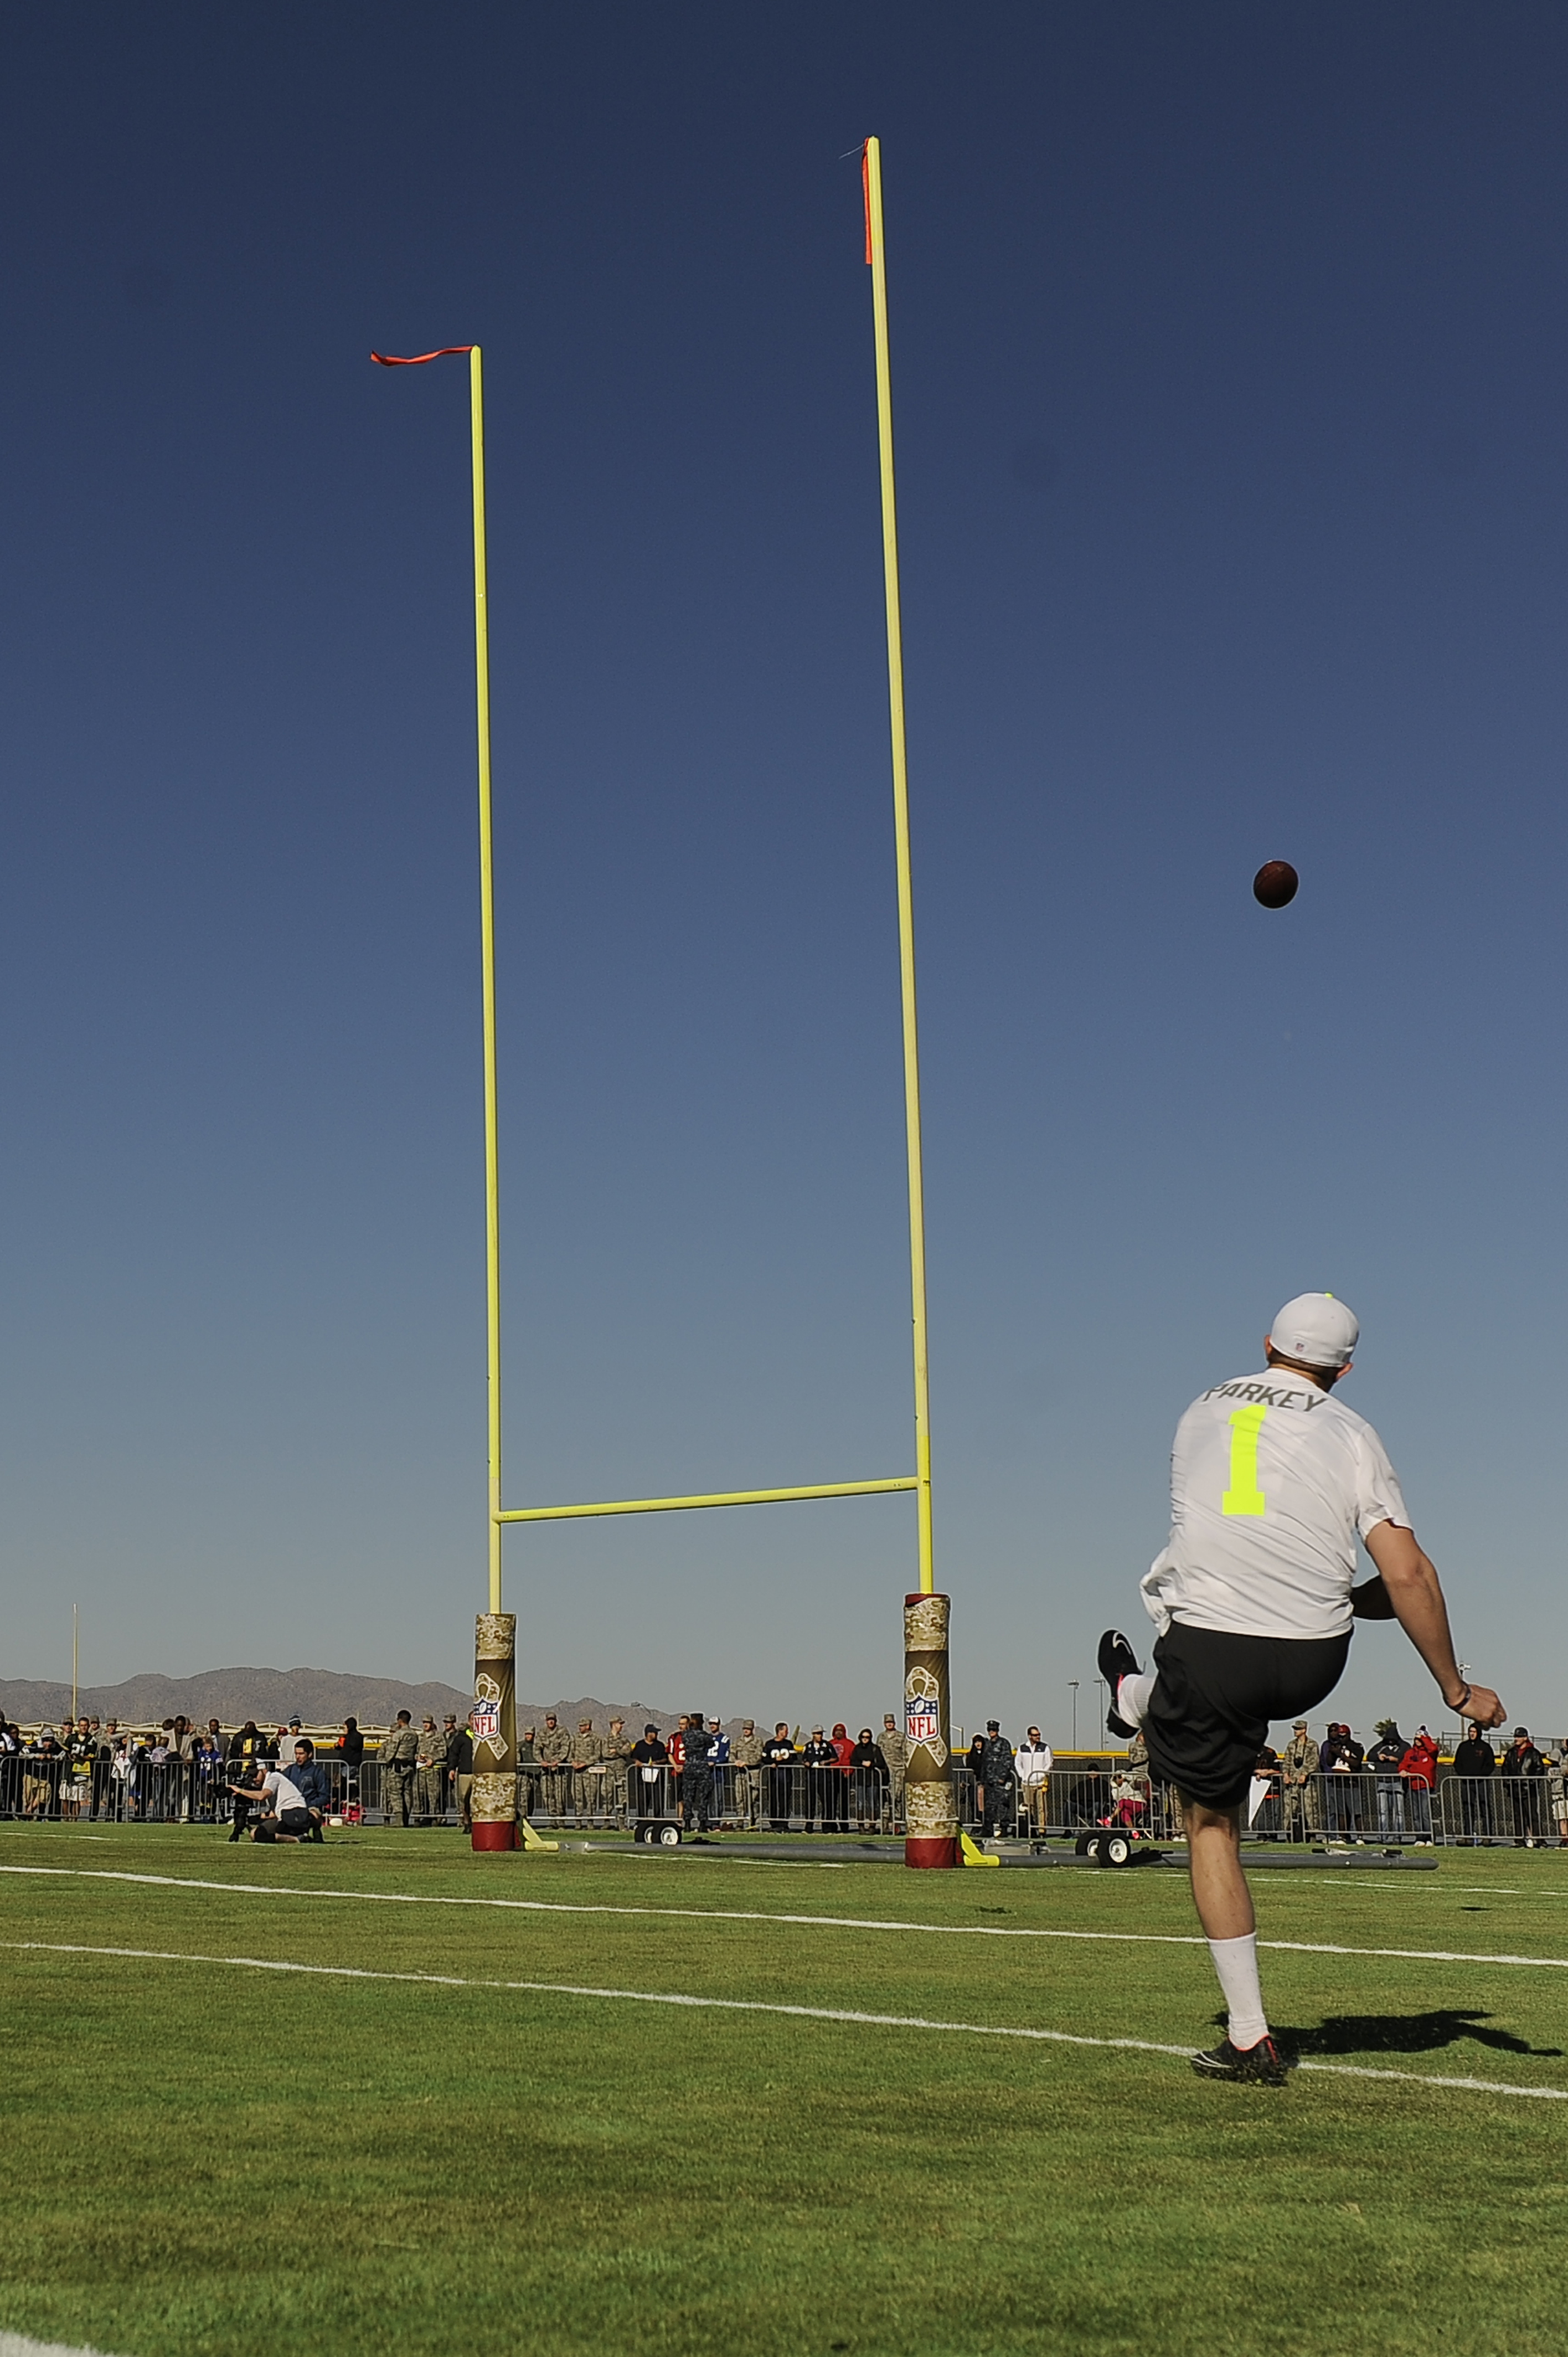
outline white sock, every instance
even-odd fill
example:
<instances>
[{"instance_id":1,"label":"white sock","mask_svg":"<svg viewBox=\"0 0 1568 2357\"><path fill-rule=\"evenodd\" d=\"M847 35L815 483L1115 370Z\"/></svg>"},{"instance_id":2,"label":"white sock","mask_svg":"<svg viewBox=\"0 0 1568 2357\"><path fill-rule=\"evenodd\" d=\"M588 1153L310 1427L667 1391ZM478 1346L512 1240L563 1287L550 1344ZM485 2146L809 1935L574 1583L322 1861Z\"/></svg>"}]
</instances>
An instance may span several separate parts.
<instances>
[{"instance_id":1,"label":"white sock","mask_svg":"<svg viewBox=\"0 0 1568 2357\"><path fill-rule=\"evenodd\" d=\"M1269 2033L1263 2008L1259 1978L1255 1933L1208 1943L1228 2008L1228 2033L1232 2046L1246 2051Z\"/></svg>"},{"instance_id":2,"label":"white sock","mask_svg":"<svg viewBox=\"0 0 1568 2357\"><path fill-rule=\"evenodd\" d=\"M1117 1714L1135 1727L1142 1724L1157 1675L1156 1672L1150 1671L1125 1676L1119 1682L1115 1706Z\"/></svg>"}]
</instances>

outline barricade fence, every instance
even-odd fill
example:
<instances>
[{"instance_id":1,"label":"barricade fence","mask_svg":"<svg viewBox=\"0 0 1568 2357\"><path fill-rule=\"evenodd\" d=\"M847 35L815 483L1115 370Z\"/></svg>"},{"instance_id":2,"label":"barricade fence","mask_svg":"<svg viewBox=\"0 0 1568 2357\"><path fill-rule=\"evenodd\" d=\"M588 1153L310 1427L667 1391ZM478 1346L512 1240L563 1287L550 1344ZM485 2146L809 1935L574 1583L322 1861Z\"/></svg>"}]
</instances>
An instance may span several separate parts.
<instances>
[{"instance_id":1,"label":"barricade fence","mask_svg":"<svg viewBox=\"0 0 1568 2357\"><path fill-rule=\"evenodd\" d=\"M723 1762L702 1775L634 1762L524 1764L519 1771L520 1811L540 1828L626 1832L652 1822L688 1829L852 1835L900 1835L904 1830L902 1778L872 1768L846 1770L796 1760L749 1767ZM1568 1843L1568 1801L1561 1777L1464 1779L1441 1770L1434 1792L1417 1779L1364 1771L1294 1777L1278 1770L1258 1772L1244 1811L1246 1838L1276 1843L1385 1846ZM86 1770L26 1754L0 1757L0 1818L244 1826L252 1805L230 1792L241 1764L207 1758L157 1761L134 1754L93 1760ZM1173 1788L1125 1765L1058 1767L1041 1782L983 1788L967 1763L954 1762L958 1821L975 1836L1059 1841L1110 1824L1158 1842L1182 1839L1181 1802ZM396 1770L370 1756L356 1768L328 1754L317 1757L328 1780L331 1822L417 1827L458 1824L467 1814L465 1782L446 1768Z\"/></svg>"}]
</instances>

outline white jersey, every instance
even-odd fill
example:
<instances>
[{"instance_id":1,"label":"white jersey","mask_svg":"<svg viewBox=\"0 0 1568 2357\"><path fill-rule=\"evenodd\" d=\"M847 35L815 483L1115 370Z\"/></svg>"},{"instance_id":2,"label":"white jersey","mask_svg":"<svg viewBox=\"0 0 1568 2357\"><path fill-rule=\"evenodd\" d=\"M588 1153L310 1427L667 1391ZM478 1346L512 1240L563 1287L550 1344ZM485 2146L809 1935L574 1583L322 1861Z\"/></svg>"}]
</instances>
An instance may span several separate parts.
<instances>
[{"instance_id":1,"label":"white jersey","mask_svg":"<svg viewBox=\"0 0 1568 2357\"><path fill-rule=\"evenodd\" d=\"M274 1770L267 1772L263 1780L263 1790L272 1798L277 1813L281 1815L286 1811L306 1809L307 1805L303 1795L287 1776Z\"/></svg>"},{"instance_id":2,"label":"white jersey","mask_svg":"<svg viewBox=\"0 0 1568 2357\"><path fill-rule=\"evenodd\" d=\"M1163 1632L1172 1622L1251 1635L1309 1639L1340 1635L1352 1625L1348 1594L1356 1571L1356 1541L1384 1521L1412 1527L1397 1479L1375 1429L1305 1377L1277 1368L1214 1386L1191 1405L1178 1425L1172 1453L1172 1527L1168 1542L1142 1583L1145 1609Z\"/></svg>"}]
</instances>

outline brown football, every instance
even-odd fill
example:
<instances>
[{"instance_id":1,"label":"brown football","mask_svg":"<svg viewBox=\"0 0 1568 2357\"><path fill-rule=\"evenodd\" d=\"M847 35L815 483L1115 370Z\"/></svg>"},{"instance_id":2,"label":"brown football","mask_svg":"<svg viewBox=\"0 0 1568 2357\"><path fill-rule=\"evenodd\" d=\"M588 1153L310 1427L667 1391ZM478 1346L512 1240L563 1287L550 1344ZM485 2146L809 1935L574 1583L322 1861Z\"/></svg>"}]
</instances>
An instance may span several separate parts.
<instances>
[{"instance_id":1,"label":"brown football","mask_svg":"<svg viewBox=\"0 0 1568 2357\"><path fill-rule=\"evenodd\" d=\"M1266 862L1258 871L1253 880L1252 889L1256 900L1263 907L1272 909L1283 909L1295 897L1299 882L1297 872L1290 863L1278 859Z\"/></svg>"}]
</instances>

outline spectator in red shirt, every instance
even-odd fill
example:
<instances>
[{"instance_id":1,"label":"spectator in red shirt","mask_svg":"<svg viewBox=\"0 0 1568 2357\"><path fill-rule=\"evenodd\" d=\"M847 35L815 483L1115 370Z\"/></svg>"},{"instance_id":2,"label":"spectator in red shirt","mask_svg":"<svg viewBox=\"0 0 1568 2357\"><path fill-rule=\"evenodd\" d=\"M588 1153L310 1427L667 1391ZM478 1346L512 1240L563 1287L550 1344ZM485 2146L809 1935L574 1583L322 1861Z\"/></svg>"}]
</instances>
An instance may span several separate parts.
<instances>
[{"instance_id":1,"label":"spectator in red shirt","mask_svg":"<svg viewBox=\"0 0 1568 2357\"><path fill-rule=\"evenodd\" d=\"M1421 1727L1399 1762L1399 1771L1408 1786L1412 1826L1418 1846L1432 1846L1431 1798L1436 1783L1438 1747L1425 1726Z\"/></svg>"},{"instance_id":2,"label":"spectator in red shirt","mask_svg":"<svg viewBox=\"0 0 1568 2357\"><path fill-rule=\"evenodd\" d=\"M845 1722L835 1722L831 1739L841 1774L830 1781L830 1789L835 1807L835 1828L843 1833L849 1830L850 1780L854 1747L854 1739L848 1738Z\"/></svg>"}]
</instances>

